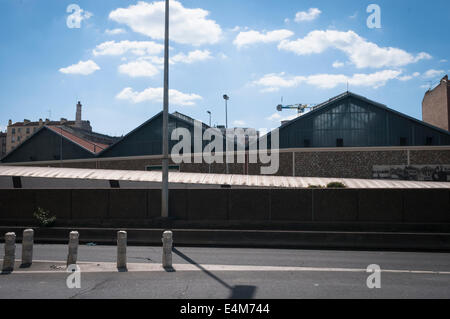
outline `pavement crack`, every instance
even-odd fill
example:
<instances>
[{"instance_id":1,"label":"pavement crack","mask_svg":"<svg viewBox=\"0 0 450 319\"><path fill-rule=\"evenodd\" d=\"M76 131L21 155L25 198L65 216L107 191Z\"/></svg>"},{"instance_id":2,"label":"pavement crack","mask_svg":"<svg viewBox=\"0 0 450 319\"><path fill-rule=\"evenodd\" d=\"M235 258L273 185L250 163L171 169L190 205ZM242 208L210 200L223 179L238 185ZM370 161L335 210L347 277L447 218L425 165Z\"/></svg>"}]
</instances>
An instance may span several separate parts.
<instances>
[{"instance_id":1,"label":"pavement crack","mask_svg":"<svg viewBox=\"0 0 450 319\"><path fill-rule=\"evenodd\" d=\"M111 281L111 278L108 278L96 284L92 287L81 291L70 297L69 299L75 299L79 297L87 294L99 289L100 288L108 282Z\"/></svg>"}]
</instances>

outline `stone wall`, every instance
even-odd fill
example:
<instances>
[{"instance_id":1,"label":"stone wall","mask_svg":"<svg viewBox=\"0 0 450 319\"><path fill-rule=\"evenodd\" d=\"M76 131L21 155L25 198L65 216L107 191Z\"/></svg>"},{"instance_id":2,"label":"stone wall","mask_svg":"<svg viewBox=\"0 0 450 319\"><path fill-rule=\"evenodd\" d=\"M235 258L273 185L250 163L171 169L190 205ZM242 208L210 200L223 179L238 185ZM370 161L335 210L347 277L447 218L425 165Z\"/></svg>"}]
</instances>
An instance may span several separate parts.
<instances>
[{"instance_id":1,"label":"stone wall","mask_svg":"<svg viewBox=\"0 0 450 319\"><path fill-rule=\"evenodd\" d=\"M306 149L282 150L279 155L280 161L279 171L275 175L282 176L323 177L372 179L372 170L375 165L450 165L450 147L422 147L420 148L372 148L356 149L352 148L332 149ZM72 161L58 161L42 163L17 163L24 166L61 167L78 168L103 169L132 170L144 171L147 166L161 166L161 157L157 156L147 157L116 158L96 159ZM192 159L190 163L176 164L181 172L208 173L226 174L226 163L195 163ZM269 164L253 163L248 163L248 157L245 163L238 163L235 157L235 163L228 164L228 170L230 174L261 175L261 167Z\"/></svg>"}]
</instances>

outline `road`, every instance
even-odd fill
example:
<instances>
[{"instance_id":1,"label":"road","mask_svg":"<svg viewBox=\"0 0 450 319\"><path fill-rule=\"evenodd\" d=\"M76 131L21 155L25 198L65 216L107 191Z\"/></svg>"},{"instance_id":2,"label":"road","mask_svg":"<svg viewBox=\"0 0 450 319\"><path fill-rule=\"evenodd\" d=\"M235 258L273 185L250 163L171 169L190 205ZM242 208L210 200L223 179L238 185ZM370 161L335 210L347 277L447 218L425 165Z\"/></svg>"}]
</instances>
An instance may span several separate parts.
<instances>
[{"instance_id":1,"label":"road","mask_svg":"<svg viewBox=\"0 0 450 319\"><path fill-rule=\"evenodd\" d=\"M175 271L169 273L160 268L162 253L159 247L128 247L129 272L118 272L114 268L116 246L79 246L78 260L82 266L81 289L70 289L66 287L67 272L51 270L56 268L62 269L67 252L67 245L35 245L34 254L35 263L28 269L16 268L12 274L0 275L0 298L195 298L283 298L450 298L450 253L387 252L261 249L221 248L195 248L179 247L174 249L173 260ZM369 289L365 283L369 274L365 270L371 263L381 266L381 289ZM16 250L17 265L20 265L21 248L19 243ZM5 248L0 243L0 259ZM104 266L110 270L97 270Z\"/></svg>"}]
</instances>

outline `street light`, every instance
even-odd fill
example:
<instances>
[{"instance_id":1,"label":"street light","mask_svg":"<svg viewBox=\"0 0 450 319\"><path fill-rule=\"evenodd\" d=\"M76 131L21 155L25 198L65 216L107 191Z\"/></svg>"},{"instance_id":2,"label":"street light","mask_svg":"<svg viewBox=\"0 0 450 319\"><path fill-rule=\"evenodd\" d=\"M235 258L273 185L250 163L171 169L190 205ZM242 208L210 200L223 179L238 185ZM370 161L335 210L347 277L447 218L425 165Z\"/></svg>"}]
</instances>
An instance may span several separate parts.
<instances>
[{"instance_id":1,"label":"street light","mask_svg":"<svg viewBox=\"0 0 450 319\"><path fill-rule=\"evenodd\" d=\"M225 94L224 96L223 94L223 97L225 101L225 105L226 121L226 128L228 128L228 122L227 107L227 102L230 98Z\"/></svg>"},{"instance_id":2,"label":"street light","mask_svg":"<svg viewBox=\"0 0 450 319\"><path fill-rule=\"evenodd\" d=\"M169 182L168 161L169 160L168 149L169 148L168 141L169 136L168 129L168 124L169 92L169 0L165 0L165 37L164 60L164 86L163 109L163 148L162 171L162 191L161 214L162 218L169 218L169 202L168 200L169 192L168 186Z\"/></svg>"},{"instance_id":3,"label":"street light","mask_svg":"<svg viewBox=\"0 0 450 319\"><path fill-rule=\"evenodd\" d=\"M212 116L210 111L207 111L207 112L209 115L209 125L211 128L211 116Z\"/></svg>"},{"instance_id":4,"label":"street light","mask_svg":"<svg viewBox=\"0 0 450 319\"><path fill-rule=\"evenodd\" d=\"M225 101L225 105L226 121L225 139L227 142L227 138L228 122L227 105L228 100L230 99L228 95L224 94L223 97ZM229 168L228 166L227 155L225 159L226 165L226 173L228 176L229 172Z\"/></svg>"}]
</instances>

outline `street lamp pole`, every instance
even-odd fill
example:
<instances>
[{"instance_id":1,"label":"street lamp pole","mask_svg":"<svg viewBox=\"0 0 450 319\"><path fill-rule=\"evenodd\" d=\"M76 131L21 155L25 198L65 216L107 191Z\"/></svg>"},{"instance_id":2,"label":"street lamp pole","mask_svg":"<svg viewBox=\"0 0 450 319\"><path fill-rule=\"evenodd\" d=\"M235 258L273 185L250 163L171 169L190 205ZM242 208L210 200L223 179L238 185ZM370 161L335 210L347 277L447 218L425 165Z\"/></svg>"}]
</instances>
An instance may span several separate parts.
<instances>
[{"instance_id":1,"label":"street lamp pole","mask_svg":"<svg viewBox=\"0 0 450 319\"><path fill-rule=\"evenodd\" d=\"M211 116L211 111L207 111L207 112L209 115L209 125L211 128L211 118L212 114Z\"/></svg>"},{"instance_id":2,"label":"street lamp pole","mask_svg":"<svg viewBox=\"0 0 450 319\"><path fill-rule=\"evenodd\" d=\"M168 150L169 147L168 142L169 138L168 127L169 90L169 0L165 0L165 37L164 60L164 85L163 108L163 149L162 172L162 191L161 214L162 218L169 218L169 188L168 190L169 180L168 163L169 159Z\"/></svg>"},{"instance_id":3,"label":"street lamp pole","mask_svg":"<svg viewBox=\"0 0 450 319\"><path fill-rule=\"evenodd\" d=\"M225 94L223 97L225 101L225 105L226 121L225 139L226 143L228 141L227 137L228 125L228 118L227 107L227 103L229 99L229 96ZM228 176L229 172L229 168L227 159L227 155L225 156L226 168L226 173Z\"/></svg>"}]
</instances>

